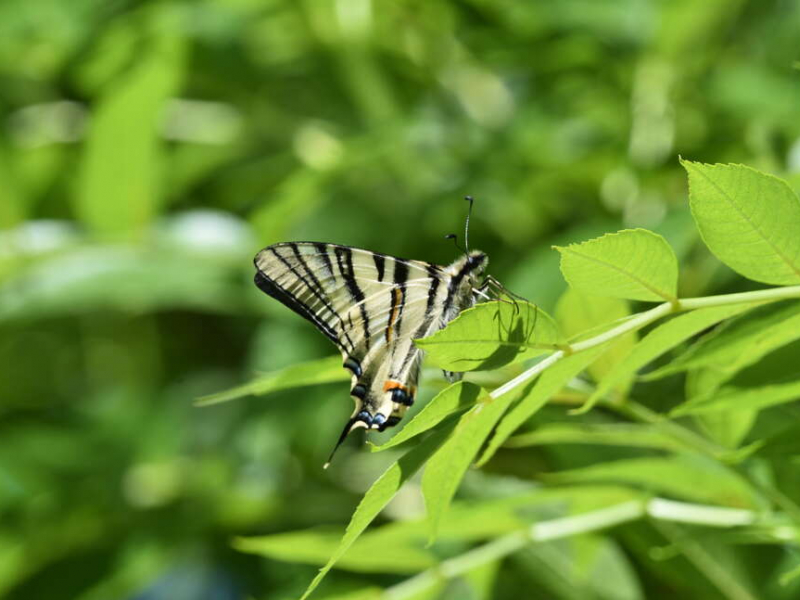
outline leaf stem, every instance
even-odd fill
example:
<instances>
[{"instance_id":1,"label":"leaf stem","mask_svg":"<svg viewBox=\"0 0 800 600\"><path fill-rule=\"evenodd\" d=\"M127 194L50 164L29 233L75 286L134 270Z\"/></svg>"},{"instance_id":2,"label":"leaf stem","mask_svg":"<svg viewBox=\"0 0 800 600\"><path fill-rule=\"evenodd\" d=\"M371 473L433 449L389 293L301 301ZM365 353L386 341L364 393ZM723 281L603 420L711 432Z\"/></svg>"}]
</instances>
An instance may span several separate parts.
<instances>
[{"instance_id":1,"label":"leaf stem","mask_svg":"<svg viewBox=\"0 0 800 600\"><path fill-rule=\"evenodd\" d=\"M466 573L480 566L502 559L532 543L540 543L592 532L649 517L656 520L685 523L715 527L733 527L753 524L759 515L754 511L681 502L655 497L647 500L633 500L593 511L536 523L524 530L511 533L468 551L461 555L444 561L438 565L385 590L382 596L385 600L403 600L414 597L438 584Z\"/></svg>"},{"instance_id":2,"label":"leaf stem","mask_svg":"<svg viewBox=\"0 0 800 600\"><path fill-rule=\"evenodd\" d=\"M592 348L644 327L672 313L733 304L769 302L792 298L800 298L800 285L773 288L748 292L693 298L680 299L675 302L664 302L648 310L633 316L618 326L591 338L574 343L554 352L538 363L494 390L490 395L494 399L499 397L533 378L566 356Z\"/></svg>"}]
</instances>

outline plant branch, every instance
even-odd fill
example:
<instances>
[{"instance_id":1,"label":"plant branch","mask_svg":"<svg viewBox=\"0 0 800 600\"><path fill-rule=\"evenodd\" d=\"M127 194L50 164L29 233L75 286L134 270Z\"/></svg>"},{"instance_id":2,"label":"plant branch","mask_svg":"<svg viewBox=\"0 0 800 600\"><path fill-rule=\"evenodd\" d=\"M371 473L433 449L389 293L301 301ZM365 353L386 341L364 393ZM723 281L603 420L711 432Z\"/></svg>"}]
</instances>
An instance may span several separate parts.
<instances>
[{"instance_id":1,"label":"plant branch","mask_svg":"<svg viewBox=\"0 0 800 600\"><path fill-rule=\"evenodd\" d=\"M769 302L792 298L800 298L800 286L787 286L755 291L695 298L680 299L675 302L665 302L653 308L633 316L621 324L598 335L567 346L554 352L543 360L494 390L490 395L494 399L499 397L533 378L566 356L598 346L631 332L636 331L672 313L733 304Z\"/></svg>"},{"instance_id":2,"label":"plant branch","mask_svg":"<svg viewBox=\"0 0 800 600\"><path fill-rule=\"evenodd\" d=\"M464 574L480 566L502 559L532 543L541 543L596 531L648 517L661 521L668 521L715 527L734 527L752 524L757 518L757 513L748 510L680 502L656 497L648 500L634 500L581 514L536 523L526 529L503 536L456 557L444 561L438 565L385 590L382 597L386 600L403 600L414 597L442 582Z\"/></svg>"}]
</instances>

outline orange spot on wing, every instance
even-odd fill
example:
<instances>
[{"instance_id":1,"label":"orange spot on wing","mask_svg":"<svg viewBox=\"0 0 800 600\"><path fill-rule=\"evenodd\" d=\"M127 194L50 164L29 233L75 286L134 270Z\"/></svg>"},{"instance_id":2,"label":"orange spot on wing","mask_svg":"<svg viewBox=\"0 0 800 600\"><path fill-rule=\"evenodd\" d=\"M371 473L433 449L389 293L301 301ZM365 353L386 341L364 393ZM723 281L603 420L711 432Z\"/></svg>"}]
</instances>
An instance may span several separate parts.
<instances>
[{"instance_id":1,"label":"orange spot on wing","mask_svg":"<svg viewBox=\"0 0 800 600\"><path fill-rule=\"evenodd\" d=\"M391 380L387 380L384 384L383 389L384 393L390 391L394 389L400 389L408 394L409 388L399 382Z\"/></svg>"},{"instance_id":2,"label":"orange spot on wing","mask_svg":"<svg viewBox=\"0 0 800 600\"><path fill-rule=\"evenodd\" d=\"M395 287L392 291L393 295L392 308L390 318L386 328L385 338L387 342L391 342L392 336L392 328L398 316L402 293L399 287Z\"/></svg>"}]
</instances>

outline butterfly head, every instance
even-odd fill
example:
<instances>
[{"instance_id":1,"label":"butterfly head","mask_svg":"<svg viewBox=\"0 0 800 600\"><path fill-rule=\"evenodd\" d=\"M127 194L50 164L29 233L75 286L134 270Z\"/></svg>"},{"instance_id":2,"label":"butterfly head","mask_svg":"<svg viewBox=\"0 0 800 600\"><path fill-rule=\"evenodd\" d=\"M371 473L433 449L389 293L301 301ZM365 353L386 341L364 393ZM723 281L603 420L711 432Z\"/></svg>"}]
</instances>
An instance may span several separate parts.
<instances>
[{"instance_id":1,"label":"butterfly head","mask_svg":"<svg viewBox=\"0 0 800 600\"><path fill-rule=\"evenodd\" d=\"M469 269L469 276L474 278L482 276L488 265L488 256L480 250L473 250L468 253L466 257L466 262L465 266Z\"/></svg>"},{"instance_id":2,"label":"butterfly head","mask_svg":"<svg viewBox=\"0 0 800 600\"><path fill-rule=\"evenodd\" d=\"M468 289L475 286L481 279L488 265L488 257L484 252L477 250L473 250L458 259L447 268L448 274L461 285Z\"/></svg>"}]
</instances>

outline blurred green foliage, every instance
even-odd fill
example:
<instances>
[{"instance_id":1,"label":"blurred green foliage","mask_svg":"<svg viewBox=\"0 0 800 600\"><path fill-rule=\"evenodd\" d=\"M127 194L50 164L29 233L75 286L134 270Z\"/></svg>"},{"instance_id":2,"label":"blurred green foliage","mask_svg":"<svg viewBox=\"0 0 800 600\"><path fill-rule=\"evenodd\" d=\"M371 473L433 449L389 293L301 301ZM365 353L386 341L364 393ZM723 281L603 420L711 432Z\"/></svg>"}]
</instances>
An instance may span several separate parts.
<instances>
[{"instance_id":1,"label":"blurred green foliage","mask_svg":"<svg viewBox=\"0 0 800 600\"><path fill-rule=\"evenodd\" d=\"M681 261L681 297L752 288L701 246L688 214L685 177L676 157L712 162L742 162L782 176L800 188L800 73L796 66L800 3L777 0L565 0L560 2L363 0L211 0L183 1L3 0L0 11L0 595L13 599L52 598L106 599L293 598L302 593L317 567L258 558L231 549L230 538L346 523L362 493L394 458L349 445L327 473L320 468L352 404L340 383L198 408L193 399L241 384L253 375L332 353L322 336L252 286L252 254L269 243L295 239L324 240L447 264L456 252L442 236L462 226L465 192L477 197L471 240L492 257L491 272L511 288L550 311L565 288L551 244L565 244L624 227L648 227L666 236ZM703 547L679 530L642 524L627 526L620 536L588 536L579 565L570 568L564 546L544 544L520 553L495 573L475 573L449 596L515 598L536 587L552 598L793 598L797 585L779 586L778 577L797 563L796 555L727 545L722 535L704 534ZM459 497L482 502L527 485L536 472L572 469L573 480L601 458L642 458L618 449L556 445L531 448L511 462L500 453L484 472L469 473ZM319 589L320 596L400 580L403 576L358 574L335 570ZM419 516L418 483L384 512L383 520ZM800 489L791 459L769 471L790 495ZM763 418L766 429L798 414L790 404ZM789 433L777 439L787 457L798 450ZM663 409L670 388L642 398ZM430 396L441 381L431 370L421 396ZM720 586L718 565L741 577ZM536 419L553 420L565 411L550 406ZM618 595L601 582L612 576Z\"/></svg>"}]
</instances>

